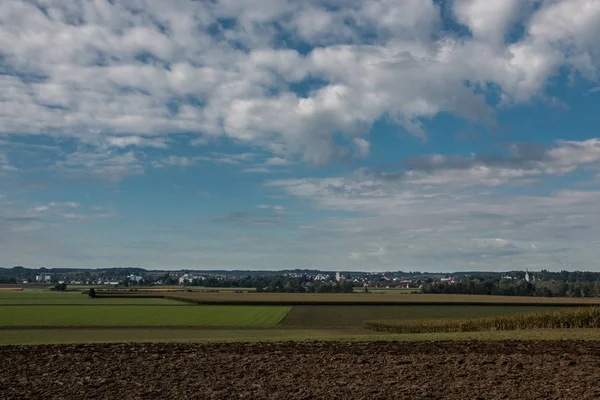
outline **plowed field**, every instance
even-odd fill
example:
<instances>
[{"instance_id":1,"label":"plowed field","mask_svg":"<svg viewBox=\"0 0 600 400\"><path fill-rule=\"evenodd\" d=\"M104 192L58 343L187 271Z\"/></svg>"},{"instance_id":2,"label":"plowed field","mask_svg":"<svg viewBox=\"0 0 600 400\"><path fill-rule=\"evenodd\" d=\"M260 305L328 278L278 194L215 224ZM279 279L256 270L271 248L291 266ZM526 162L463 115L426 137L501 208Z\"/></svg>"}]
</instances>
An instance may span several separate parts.
<instances>
[{"instance_id":1,"label":"plowed field","mask_svg":"<svg viewBox=\"0 0 600 400\"><path fill-rule=\"evenodd\" d=\"M52 346L0 346L0 398L21 399L79 399L83 398L106 399L181 399L185 398L210 399L258 398L263 399L417 399L600 399L600 343L593 341L513 341L471 342L428 342L410 343L388 342L353 343L346 342L278 343L62 345Z\"/></svg>"}]
</instances>

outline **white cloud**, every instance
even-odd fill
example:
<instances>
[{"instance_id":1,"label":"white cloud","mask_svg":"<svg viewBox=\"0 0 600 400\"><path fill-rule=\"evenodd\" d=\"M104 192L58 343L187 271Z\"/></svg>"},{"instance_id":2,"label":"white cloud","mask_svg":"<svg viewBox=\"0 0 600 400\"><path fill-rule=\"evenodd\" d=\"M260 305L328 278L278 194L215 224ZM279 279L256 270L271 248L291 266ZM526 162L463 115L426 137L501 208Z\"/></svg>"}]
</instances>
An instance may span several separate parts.
<instances>
[{"instance_id":1,"label":"white cloud","mask_svg":"<svg viewBox=\"0 0 600 400\"><path fill-rule=\"evenodd\" d=\"M66 155L64 159L57 161L53 167L56 172L70 176L84 177L87 178L91 175L94 178L110 182L118 182L129 176L144 174L144 167L143 163L133 151L121 152L106 151L101 152L95 147L83 147L75 151Z\"/></svg>"},{"instance_id":2,"label":"white cloud","mask_svg":"<svg viewBox=\"0 0 600 400\"><path fill-rule=\"evenodd\" d=\"M43 205L41 206L37 206L32 208L32 211L36 213L42 213L47 211L51 208L48 206Z\"/></svg>"},{"instance_id":3,"label":"white cloud","mask_svg":"<svg viewBox=\"0 0 600 400\"><path fill-rule=\"evenodd\" d=\"M518 104L543 95L548 81L564 66L594 81L600 62L600 8L596 0L557 0L544 2L536 9L531 3L512 0L457 0L451 4L454 16L471 30L473 37L459 37L445 30L438 4L430 0L347 2L330 9L319 2L272 1L268 5L251 2L146 1L142 8L134 2L43 1L44 13L33 2L13 0L0 5L0 69L11 72L0 76L0 133L41 134L74 137L86 143L103 143L114 148L149 147L164 149L170 134L189 133L202 135L190 143L200 145L220 137L265 148L277 157L298 153L306 163L321 164L346 154L332 137L339 132L364 154L367 150L362 137L368 134L374 121L385 116L414 135L425 138L422 122L444 111L487 125L495 124L494 104L487 104L483 93L491 82L506 104ZM301 40L316 46L304 54L288 47ZM505 43L505 39L517 24L523 24L525 34ZM275 24L290 38L281 44ZM230 26L221 25L219 18L231 18ZM307 87L307 91L293 91L291 85ZM123 172L104 172L119 177Z\"/></svg>"},{"instance_id":4,"label":"white cloud","mask_svg":"<svg viewBox=\"0 0 600 400\"><path fill-rule=\"evenodd\" d=\"M40 205L32 207L31 210L34 213L44 213L56 209L72 209L80 207L80 204L76 202L51 202L44 205Z\"/></svg>"},{"instance_id":5,"label":"white cloud","mask_svg":"<svg viewBox=\"0 0 600 400\"><path fill-rule=\"evenodd\" d=\"M50 202L48 205L51 207L60 207L73 208L77 208L81 206L81 204L76 202Z\"/></svg>"},{"instance_id":6,"label":"white cloud","mask_svg":"<svg viewBox=\"0 0 600 400\"><path fill-rule=\"evenodd\" d=\"M600 162L600 139L596 138L592 138L584 141L562 141L558 142L558 147L551 149L548 153L552 161L561 165L573 165L595 163Z\"/></svg>"},{"instance_id":7,"label":"white cloud","mask_svg":"<svg viewBox=\"0 0 600 400\"><path fill-rule=\"evenodd\" d=\"M265 161L265 165L274 166L285 166L290 164L290 161L280 157L271 157Z\"/></svg>"},{"instance_id":8,"label":"white cloud","mask_svg":"<svg viewBox=\"0 0 600 400\"><path fill-rule=\"evenodd\" d=\"M67 219L76 220L83 220L87 219L88 216L87 215L71 213L61 213L60 216Z\"/></svg>"},{"instance_id":9,"label":"white cloud","mask_svg":"<svg viewBox=\"0 0 600 400\"><path fill-rule=\"evenodd\" d=\"M9 160L7 155L3 153L0 152L0 174L7 171L16 171L17 169L11 165L10 160Z\"/></svg>"},{"instance_id":10,"label":"white cloud","mask_svg":"<svg viewBox=\"0 0 600 400\"><path fill-rule=\"evenodd\" d=\"M386 249L383 247L379 247L376 251L366 252L360 252L352 251L348 253L348 258L353 261L358 261L366 259L373 257L378 257L382 256L386 254Z\"/></svg>"},{"instance_id":11,"label":"white cloud","mask_svg":"<svg viewBox=\"0 0 600 400\"><path fill-rule=\"evenodd\" d=\"M166 143L164 138L154 138L150 139L139 136L116 136L112 137L108 137L106 140L109 146L112 146L120 148L124 148L132 146L141 147L148 147L161 148L163 149L168 147Z\"/></svg>"},{"instance_id":12,"label":"white cloud","mask_svg":"<svg viewBox=\"0 0 600 400\"><path fill-rule=\"evenodd\" d=\"M353 141L356 147L357 153L360 157L366 157L369 155L370 149L370 143L364 139L360 138L355 138Z\"/></svg>"},{"instance_id":13,"label":"white cloud","mask_svg":"<svg viewBox=\"0 0 600 400\"><path fill-rule=\"evenodd\" d=\"M195 161L190 159L186 157L172 155L162 160L163 163L169 165L182 167L186 167L191 166L195 164Z\"/></svg>"},{"instance_id":14,"label":"white cloud","mask_svg":"<svg viewBox=\"0 0 600 400\"><path fill-rule=\"evenodd\" d=\"M332 250L347 254L350 261L359 261L375 255L374 251L364 249L366 243L375 243L387 251L378 257L377 265L390 269L415 270L506 270L508 265L538 269L562 269L567 261L571 268L584 270L592 268L595 245L593 237L600 233L600 216L596 211L600 195L599 190L556 190L548 194L537 194L534 186L524 186L519 194L496 189L496 183L511 184L523 183L522 179L537 176L569 173L584 165L600 165L600 160L595 157L595 138L584 141L557 142L554 147L547 149L523 146L514 148L515 154L499 157L473 156L469 158L436 155L412 161L413 169L394 177L360 171L344 177L273 180L267 183L268 187L281 189L285 194L310 202L316 210L351 213L351 217L332 217L303 224L303 228L327 238Z\"/></svg>"},{"instance_id":15,"label":"white cloud","mask_svg":"<svg viewBox=\"0 0 600 400\"><path fill-rule=\"evenodd\" d=\"M252 167L250 168L246 168L242 170L242 172L249 173L271 173L272 171L267 168L263 167Z\"/></svg>"},{"instance_id":16,"label":"white cloud","mask_svg":"<svg viewBox=\"0 0 600 400\"><path fill-rule=\"evenodd\" d=\"M286 209L284 206L280 205L268 205L262 204L264 205L259 205L255 206L259 209L268 210L278 213L283 213Z\"/></svg>"},{"instance_id":17,"label":"white cloud","mask_svg":"<svg viewBox=\"0 0 600 400\"><path fill-rule=\"evenodd\" d=\"M210 162L217 164L223 164L236 165L245 163L251 161L257 157L257 153L247 153L231 154L215 152L211 152L206 155L198 156L194 157L194 160Z\"/></svg>"}]
</instances>

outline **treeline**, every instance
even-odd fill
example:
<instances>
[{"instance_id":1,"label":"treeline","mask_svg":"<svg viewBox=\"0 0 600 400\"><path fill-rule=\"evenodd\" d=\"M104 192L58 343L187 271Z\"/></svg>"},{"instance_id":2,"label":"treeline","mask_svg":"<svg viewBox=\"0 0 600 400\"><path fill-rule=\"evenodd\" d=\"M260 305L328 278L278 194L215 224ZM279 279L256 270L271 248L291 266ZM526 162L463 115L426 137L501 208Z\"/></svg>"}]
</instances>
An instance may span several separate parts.
<instances>
[{"instance_id":1,"label":"treeline","mask_svg":"<svg viewBox=\"0 0 600 400\"><path fill-rule=\"evenodd\" d=\"M449 294L471 294L490 295L513 296L561 297L598 297L600 293L598 281L578 282L542 281L530 282L523 280L485 279L464 279L453 282L434 282L424 284L422 288L423 293Z\"/></svg>"},{"instance_id":2,"label":"treeline","mask_svg":"<svg viewBox=\"0 0 600 400\"><path fill-rule=\"evenodd\" d=\"M253 288L260 292L295 293L353 293L353 286L352 282L333 283L325 283L316 281L306 276L293 277L285 276L249 276L238 279L219 279L215 277L208 277L204 279L192 279L191 286L234 288Z\"/></svg>"}]
</instances>

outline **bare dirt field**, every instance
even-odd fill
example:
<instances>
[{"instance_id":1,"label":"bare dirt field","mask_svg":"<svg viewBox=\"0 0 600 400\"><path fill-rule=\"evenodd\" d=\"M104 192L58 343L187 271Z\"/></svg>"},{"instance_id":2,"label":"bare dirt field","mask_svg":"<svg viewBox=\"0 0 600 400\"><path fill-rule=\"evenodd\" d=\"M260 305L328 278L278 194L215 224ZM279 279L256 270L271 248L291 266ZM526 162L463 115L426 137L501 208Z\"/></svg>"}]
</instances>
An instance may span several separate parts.
<instances>
[{"instance_id":1,"label":"bare dirt field","mask_svg":"<svg viewBox=\"0 0 600 400\"><path fill-rule=\"evenodd\" d=\"M0 398L21 399L41 398L48 399L132 399L136 398L157 399L232 399L237 398L286 399L419 399L600 399L600 341L505 341L487 342L467 341L463 342L318 342L178 344L116 344L96 345L0 346Z\"/></svg>"}]
</instances>

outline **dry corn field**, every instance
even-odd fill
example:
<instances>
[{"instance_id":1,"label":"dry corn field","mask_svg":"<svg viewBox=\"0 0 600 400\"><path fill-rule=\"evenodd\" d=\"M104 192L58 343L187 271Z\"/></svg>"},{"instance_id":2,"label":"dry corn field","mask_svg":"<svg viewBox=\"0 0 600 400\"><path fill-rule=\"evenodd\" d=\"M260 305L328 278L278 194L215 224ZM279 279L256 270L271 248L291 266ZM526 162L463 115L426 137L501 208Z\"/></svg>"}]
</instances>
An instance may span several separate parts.
<instances>
[{"instance_id":1,"label":"dry corn field","mask_svg":"<svg viewBox=\"0 0 600 400\"><path fill-rule=\"evenodd\" d=\"M395 333L418 333L496 331L542 329L600 328L600 307L586 307L561 310L552 312L530 313L497 316L485 318L459 319L447 319L411 320L395 321L391 320L371 321L365 321L364 327L375 331Z\"/></svg>"}]
</instances>

